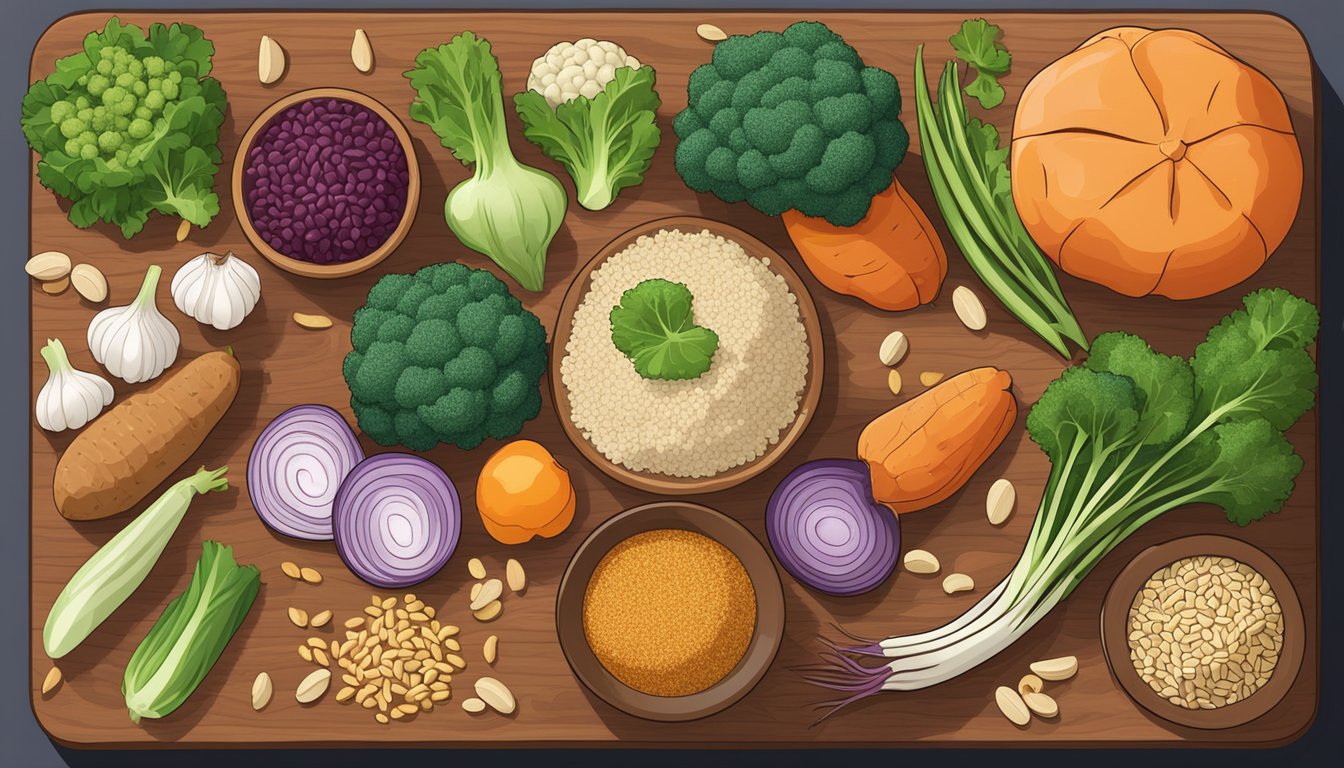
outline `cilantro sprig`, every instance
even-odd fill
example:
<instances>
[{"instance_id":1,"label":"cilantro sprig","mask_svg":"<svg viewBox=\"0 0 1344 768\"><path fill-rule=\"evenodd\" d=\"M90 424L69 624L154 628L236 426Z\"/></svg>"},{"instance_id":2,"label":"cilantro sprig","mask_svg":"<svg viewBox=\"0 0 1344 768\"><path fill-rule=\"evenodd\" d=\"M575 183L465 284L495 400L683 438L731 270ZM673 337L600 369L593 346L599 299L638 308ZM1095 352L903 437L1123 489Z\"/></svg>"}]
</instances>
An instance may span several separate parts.
<instances>
[{"instance_id":1,"label":"cilantro sprig","mask_svg":"<svg viewBox=\"0 0 1344 768\"><path fill-rule=\"evenodd\" d=\"M959 31L951 36L949 40L957 56L976 72L976 77L964 90L967 95L978 100L982 108L991 109L1002 103L1005 97L1005 92L998 79L1010 70L1012 58L1010 53L1000 41L1002 33L1001 27L988 23L984 18L964 20Z\"/></svg>"}]
</instances>

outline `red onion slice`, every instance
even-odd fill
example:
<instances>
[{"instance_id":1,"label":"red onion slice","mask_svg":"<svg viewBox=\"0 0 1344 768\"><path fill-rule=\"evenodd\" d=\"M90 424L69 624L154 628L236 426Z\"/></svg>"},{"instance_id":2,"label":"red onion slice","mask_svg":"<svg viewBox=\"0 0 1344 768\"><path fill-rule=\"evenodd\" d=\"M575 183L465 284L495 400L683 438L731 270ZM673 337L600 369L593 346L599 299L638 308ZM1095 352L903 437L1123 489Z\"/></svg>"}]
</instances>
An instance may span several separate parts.
<instances>
[{"instance_id":1,"label":"red onion slice","mask_svg":"<svg viewBox=\"0 0 1344 768\"><path fill-rule=\"evenodd\" d=\"M434 464L417 456L400 453L386 453L367 458L351 471L337 493L334 506L333 523L334 538L341 558L353 573L373 585L386 588L406 587L423 581L434 575L450 558L458 542L461 528L461 510L458 495L450 479Z\"/></svg>"},{"instance_id":2,"label":"red onion slice","mask_svg":"<svg viewBox=\"0 0 1344 768\"><path fill-rule=\"evenodd\" d=\"M771 496L766 513L767 532L772 548L783 567L803 584L828 594L839 596L857 595L871 590L886 580L893 570L899 555L899 524L895 513L873 500L867 466L861 461L826 459L800 465L782 481Z\"/></svg>"},{"instance_id":3,"label":"red onion slice","mask_svg":"<svg viewBox=\"0 0 1344 768\"><path fill-rule=\"evenodd\" d=\"M329 540L333 538L331 518L334 499L341 483L352 469L364 459L364 453L353 432L339 413L325 405L300 405L287 410L275 418L257 438L249 458L247 474L248 491L254 508L267 526L284 535L307 540Z\"/></svg>"}]
</instances>

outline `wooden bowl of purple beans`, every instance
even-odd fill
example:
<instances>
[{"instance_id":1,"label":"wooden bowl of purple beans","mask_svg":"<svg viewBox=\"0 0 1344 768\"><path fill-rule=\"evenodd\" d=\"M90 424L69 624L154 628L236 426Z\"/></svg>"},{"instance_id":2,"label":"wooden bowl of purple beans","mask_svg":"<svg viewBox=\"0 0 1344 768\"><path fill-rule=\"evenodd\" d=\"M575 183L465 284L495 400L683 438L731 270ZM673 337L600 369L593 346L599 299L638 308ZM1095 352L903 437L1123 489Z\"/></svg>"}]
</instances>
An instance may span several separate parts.
<instances>
[{"instance_id":1,"label":"wooden bowl of purple beans","mask_svg":"<svg viewBox=\"0 0 1344 768\"><path fill-rule=\"evenodd\" d=\"M233 170L233 200L237 217L249 241L266 259L287 272L314 278L340 278L363 272L387 258L404 239L413 221L420 192L420 175L409 133L391 110L365 94L341 88L319 88L297 92L280 99L261 113L244 134Z\"/></svg>"}]
</instances>

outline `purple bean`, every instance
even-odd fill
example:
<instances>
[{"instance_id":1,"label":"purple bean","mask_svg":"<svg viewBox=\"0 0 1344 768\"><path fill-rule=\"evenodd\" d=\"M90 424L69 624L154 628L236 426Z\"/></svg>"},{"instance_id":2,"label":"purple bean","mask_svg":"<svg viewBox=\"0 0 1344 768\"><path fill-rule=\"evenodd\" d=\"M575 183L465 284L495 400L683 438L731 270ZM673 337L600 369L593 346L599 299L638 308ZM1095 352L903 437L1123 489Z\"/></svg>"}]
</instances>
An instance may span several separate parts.
<instances>
[{"instance_id":1,"label":"purple bean","mask_svg":"<svg viewBox=\"0 0 1344 768\"><path fill-rule=\"evenodd\" d=\"M257 232L276 249L295 258L320 263L346 262L365 256L382 246L404 213L409 175L406 156L386 120L361 105L336 99L303 102L284 111L260 131L247 156L245 206Z\"/></svg>"}]
</instances>

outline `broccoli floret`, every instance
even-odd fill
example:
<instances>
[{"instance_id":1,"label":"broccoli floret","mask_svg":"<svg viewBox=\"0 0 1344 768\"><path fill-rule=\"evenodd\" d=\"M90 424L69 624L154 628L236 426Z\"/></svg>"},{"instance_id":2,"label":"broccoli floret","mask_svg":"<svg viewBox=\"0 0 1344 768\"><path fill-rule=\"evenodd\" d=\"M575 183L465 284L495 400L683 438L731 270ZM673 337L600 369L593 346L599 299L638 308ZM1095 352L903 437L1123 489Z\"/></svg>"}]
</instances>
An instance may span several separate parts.
<instances>
[{"instance_id":1,"label":"broccoli floret","mask_svg":"<svg viewBox=\"0 0 1344 768\"><path fill-rule=\"evenodd\" d=\"M685 184L696 192L709 192L728 202L744 201L772 216L793 208L807 215L821 217L838 226L854 226L866 215L873 196L892 185L892 172L905 156L910 137L899 119L901 100L897 78L882 70L865 66L857 53L829 28L819 22L800 22L783 31L731 37L716 46L711 62L696 69L688 80L688 107L672 121L679 141L674 162Z\"/></svg>"},{"instance_id":2,"label":"broccoli floret","mask_svg":"<svg viewBox=\"0 0 1344 768\"><path fill-rule=\"evenodd\" d=\"M411 366L404 369L395 386L394 397L397 405L404 409L415 409L422 405L430 405L447 392L446 377L440 370L433 368Z\"/></svg>"},{"instance_id":3,"label":"broccoli floret","mask_svg":"<svg viewBox=\"0 0 1344 768\"><path fill-rule=\"evenodd\" d=\"M455 264L429 266L412 275L386 275L370 289L366 305L355 312L351 338L353 350L346 357L341 371L350 389L352 407L361 429L380 445L400 444L415 450L427 450L443 441L469 450L488 438L504 439L515 434L540 411L539 380L546 366L546 339L544 327L491 273Z\"/></svg>"},{"instance_id":4,"label":"broccoli floret","mask_svg":"<svg viewBox=\"0 0 1344 768\"><path fill-rule=\"evenodd\" d=\"M129 123L127 130L128 135L134 139L142 139L148 136L152 130L152 125L147 119L136 118Z\"/></svg>"},{"instance_id":5,"label":"broccoli floret","mask_svg":"<svg viewBox=\"0 0 1344 768\"><path fill-rule=\"evenodd\" d=\"M60 131L63 136L68 139L74 139L87 130L88 126L85 121L77 117L72 117L64 119L60 124Z\"/></svg>"},{"instance_id":6,"label":"broccoli floret","mask_svg":"<svg viewBox=\"0 0 1344 768\"><path fill-rule=\"evenodd\" d=\"M109 130L99 134L97 141L99 150L104 153L113 154L121 146L123 139L121 134Z\"/></svg>"}]
</instances>

